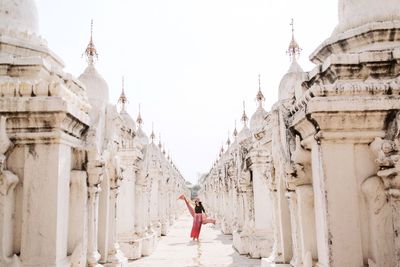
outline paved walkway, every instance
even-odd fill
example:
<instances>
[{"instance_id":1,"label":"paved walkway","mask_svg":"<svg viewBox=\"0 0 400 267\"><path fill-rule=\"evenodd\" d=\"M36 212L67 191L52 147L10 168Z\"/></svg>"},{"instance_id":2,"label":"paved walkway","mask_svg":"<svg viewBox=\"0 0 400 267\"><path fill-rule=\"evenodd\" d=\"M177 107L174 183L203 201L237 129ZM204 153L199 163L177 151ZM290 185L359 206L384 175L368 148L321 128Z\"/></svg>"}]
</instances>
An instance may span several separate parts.
<instances>
[{"instance_id":1,"label":"paved walkway","mask_svg":"<svg viewBox=\"0 0 400 267\"><path fill-rule=\"evenodd\" d=\"M137 260L130 263L129 267L219 267L260 267L260 260L254 259L249 259L248 257L239 255L232 247L232 235L223 235L217 226L207 225L203 225L200 236L200 242L191 241L189 237L192 223L192 218L186 215L179 218L171 228L167 236L161 238L155 251L152 255Z\"/></svg>"}]
</instances>

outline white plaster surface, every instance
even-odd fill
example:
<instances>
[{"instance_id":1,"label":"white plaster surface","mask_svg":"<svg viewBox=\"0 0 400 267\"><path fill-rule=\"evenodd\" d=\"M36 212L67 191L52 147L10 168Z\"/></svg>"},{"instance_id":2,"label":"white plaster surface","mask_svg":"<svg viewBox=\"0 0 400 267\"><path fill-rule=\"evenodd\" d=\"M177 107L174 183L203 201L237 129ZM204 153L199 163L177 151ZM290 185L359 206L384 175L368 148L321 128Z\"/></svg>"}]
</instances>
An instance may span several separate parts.
<instances>
[{"instance_id":1,"label":"white plaster surface","mask_svg":"<svg viewBox=\"0 0 400 267\"><path fill-rule=\"evenodd\" d=\"M159 267L163 266L180 267L260 267L260 260L256 259L251 259L245 256L239 255L232 247L232 235L223 235L220 230L218 225L214 226L210 225L203 225L200 237L200 242L191 241L189 237L192 224L192 218L188 215L182 215L171 228L167 236L161 238L157 247L152 255L132 262L127 266L132 267Z\"/></svg>"}]
</instances>

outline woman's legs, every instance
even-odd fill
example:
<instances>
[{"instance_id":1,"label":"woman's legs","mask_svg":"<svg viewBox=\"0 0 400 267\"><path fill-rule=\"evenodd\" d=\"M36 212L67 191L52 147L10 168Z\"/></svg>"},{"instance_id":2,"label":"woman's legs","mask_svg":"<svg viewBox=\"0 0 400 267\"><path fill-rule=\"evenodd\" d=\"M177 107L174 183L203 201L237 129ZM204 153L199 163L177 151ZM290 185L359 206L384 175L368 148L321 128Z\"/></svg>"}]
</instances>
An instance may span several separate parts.
<instances>
[{"instance_id":1,"label":"woman's legs","mask_svg":"<svg viewBox=\"0 0 400 267\"><path fill-rule=\"evenodd\" d=\"M192 217L194 217L195 212L194 209L189 203L184 195L180 195L178 199L180 199L184 200L185 203Z\"/></svg>"},{"instance_id":2,"label":"woman's legs","mask_svg":"<svg viewBox=\"0 0 400 267\"><path fill-rule=\"evenodd\" d=\"M202 222L202 218L201 214L195 214L193 220L193 224L190 237L194 239L193 240L199 239L200 232L201 230Z\"/></svg>"}]
</instances>

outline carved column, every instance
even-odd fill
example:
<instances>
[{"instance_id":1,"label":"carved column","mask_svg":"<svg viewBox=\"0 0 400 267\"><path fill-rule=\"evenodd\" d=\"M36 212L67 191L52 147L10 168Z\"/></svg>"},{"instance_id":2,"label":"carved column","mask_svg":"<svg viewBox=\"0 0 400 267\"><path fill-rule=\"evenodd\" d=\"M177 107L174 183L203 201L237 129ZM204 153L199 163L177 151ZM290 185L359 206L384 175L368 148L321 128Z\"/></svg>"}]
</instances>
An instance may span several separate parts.
<instances>
[{"instance_id":1,"label":"carved column","mask_svg":"<svg viewBox=\"0 0 400 267\"><path fill-rule=\"evenodd\" d=\"M311 155L310 151L303 148L301 144L300 137L297 135L295 139L296 143L295 149L291 155L291 162L289 166L287 166L286 185L288 191L286 195L288 196L291 219L292 240L293 248L293 256L291 262L292 266L312 266L313 260L317 259L315 225L315 214L313 201L314 201L312 185L311 164Z\"/></svg>"},{"instance_id":2,"label":"carved column","mask_svg":"<svg viewBox=\"0 0 400 267\"><path fill-rule=\"evenodd\" d=\"M292 237L292 259L290 262L291 265L296 267L299 266L303 266L301 265L302 261L301 258L299 230L298 211L298 206L296 192L294 191L287 191L286 195L288 199L290 212L291 225Z\"/></svg>"},{"instance_id":3,"label":"carved column","mask_svg":"<svg viewBox=\"0 0 400 267\"><path fill-rule=\"evenodd\" d=\"M0 117L0 266L16 266L19 262L18 257L15 256L13 247L13 243L15 236L14 224L15 218L15 208L16 202L14 190L19 181L18 177L13 173L5 169L5 163L6 159L5 155L11 144L6 133L6 117Z\"/></svg>"},{"instance_id":4,"label":"carved column","mask_svg":"<svg viewBox=\"0 0 400 267\"><path fill-rule=\"evenodd\" d=\"M312 266L313 262L318 260L318 255L317 250L316 235L315 218L314 199L314 195L312 186L308 184L297 186L296 190L298 217L298 230L300 237L299 243L300 241L301 254L302 260L304 267L308 267Z\"/></svg>"},{"instance_id":5,"label":"carved column","mask_svg":"<svg viewBox=\"0 0 400 267\"><path fill-rule=\"evenodd\" d=\"M87 186L88 176L86 171L74 169L71 173L70 195L69 204L69 213L68 236L68 252L71 256L71 261L72 267L80 267L85 266L87 262L88 240L88 188ZM84 151L74 151L75 156L76 158L78 153L84 153Z\"/></svg>"},{"instance_id":6,"label":"carved column","mask_svg":"<svg viewBox=\"0 0 400 267\"><path fill-rule=\"evenodd\" d=\"M135 227L136 233L139 237L143 237L145 234L145 204L146 200L144 196L146 190L145 186L140 184L136 184L135 206L135 216L136 220L135 221Z\"/></svg>"},{"instance_id":7,"label":"carved column","mask_svg":"<svg viewBox=\"0 0 400 267\"><path fill-rule=\"evenodd\" d=\"M98 251L98 216L99 198L99 194L101 190L100 185L103 179L103 175L104 163L98 160L93 160L88 162L88 250L87 259L89 267L99 267L103 265L98 264L101 257Z\"/></svg>"},{"instance_id":8,"label":"carved column","mask_svg":"<svg viewBox=\"0 0 400 267\"><path fill-rule=\"evenodd\" d=\"M255 149L250 152L250 166L252 173L253 180L252 185L253 192L254 220L254 232L252 244L253 248L250 253L252 257L267 257L272 253L273 239L273 226L272 201L270 191L267 182L267 175L266 173L271 160L266 150L262 149Z\"/></svg>"},{"instance_id":9,"label":"carved column","mask_svg":"<svg viewBox=\"0 0 400 267\"><path fill-rule=\"evenodd\" d=\"M110 198L109 223L110 234L109 243L109 249L107 261L108 262L107 266L112 267L118 267L123 266L123 264L127 263L127 259L122 252L119 245L117 238L117 200L119 191L120 183L122 179L121 173L120 175L118 171L111 179L111 184L110 191L111 189ZM113 167L119 168L119 165Z\"/></svg>"}]
</instances>

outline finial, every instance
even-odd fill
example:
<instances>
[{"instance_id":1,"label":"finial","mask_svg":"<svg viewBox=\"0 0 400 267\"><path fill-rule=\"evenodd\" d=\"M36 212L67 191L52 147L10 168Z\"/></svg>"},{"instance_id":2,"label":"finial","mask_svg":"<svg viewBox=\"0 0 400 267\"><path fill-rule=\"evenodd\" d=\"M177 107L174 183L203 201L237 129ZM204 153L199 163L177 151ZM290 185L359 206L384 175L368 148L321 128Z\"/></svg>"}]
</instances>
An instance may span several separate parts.
<instances>
[{"instance_id":1,"label":"finial","mask_svg":"<svg viewBox=\"0 0 400 267\"><path fill-rule=\"evenodd\" d=\"M155 136L154 131L154 122L152 122L152 131L150 136L152 144L153 143L154 143Z\"/></svg>"},{"instance_id":2,"label":"finial","mask_svg":"<svg viewBox=\"0 0 400 267\"><path fill-rule=\"evenodd\" d=\"M245 111L245 101L243 101L243 112L242 117L241 119L245 127L247 124L248 118Z\"/></svg>"},{"instance_id":3,"label":"finial","mask_svg":"<svg viewBox=\"0 0 400 267\"><path fill-rule=\"evenodd\" d=\"M265 101L265 98L263 94L262 93L261 88L261 84L260 73L258 76L259 88L258 92L256 96L256 99L259 104L259 108L262 108L263 101Z\"/></svg>"},{"instance_id":4,"label":"finial","mask_svg":"<svg viewBox=\"0 0 400 267\"><path fill-rule=\"evenodd\" d=\"M161 141L161 133L159 133L159 141L158 146L161 151L162 146Z\"/></svg>"},{"instance_id":5,"label":"finial","mask_svg":"<svg viewBox=\"0 0 400 267\"><path fill-rule=\"evenodd\" d=\"M94 64L94 60L95 58L98 59L98 54L93 41L93 18L91 21L91 29L90 40L88 45L85 51L85 52L87 59L89 65L93 65Z\"/></svg>"},{"instance_id":6,"label":"finial","mask_svg":"<svg viewBox=\"0 0 400 267\"><path fill-rule=\"evenodd\" d=\"M295 60L298 55L300 55L300 52L303 50L299 47L298 43L295 41L294 34L294 21L292 17L291 22L291 24L290 22L292 33L292 37L291 41L289 45L289 47L286 53L287 53L292 61Z\"/></svg>"},{"instance_id":7,"label":"finial","mask_svg":"<svg viewBox=\"0 0 400 267\"><path fill-rule=\"evenodd\" d=\"M118 100L118 103L121 104L121 112L124 111L125 111L125 105L128 101L124 91L124 76L122 76L122 89L121 94Z\"/></svg>"},{"instance_id":8,"label":"finial","mask_svg":"<svg viewBox=\"0 0 400 267\"><path fill-rule=\"evenodd\" d=\"M230 133L228 130L228 138L226 144L227 142L228 147L229 147L231 143L230 137Z\"/></svg>"},{"instance_id":9,"label":"finial","mask_svg":"<svg viewBox=\"0 0 400 267\"><path fill-rule=\"evenodd\" d=\"M165 142L163 145L163 150L162 152L165 156L166 152L165 147Z\"/></svg>"},{"instance_id":10,"label":"finial","mask_svg":"<svg viewBox=\"0 0 400 267\"><path fill-rule=\"evenodd\" d=\"M136 121L137 121L139 127L141 127L142 123L143 125L143 120L141 116L141 107L139 103L139 113Z\"/></svg>"},{"instance_id":11,"label":"finial","mask_svg":"<svg viewBox=\"0 0 400 267\"><path fill-rule=\"evenodd\" d=\"M236 119L235 121L235 127L233 132L233 136L236 138L238 134L236 123Z\"/></svg>"}]
</instances>

